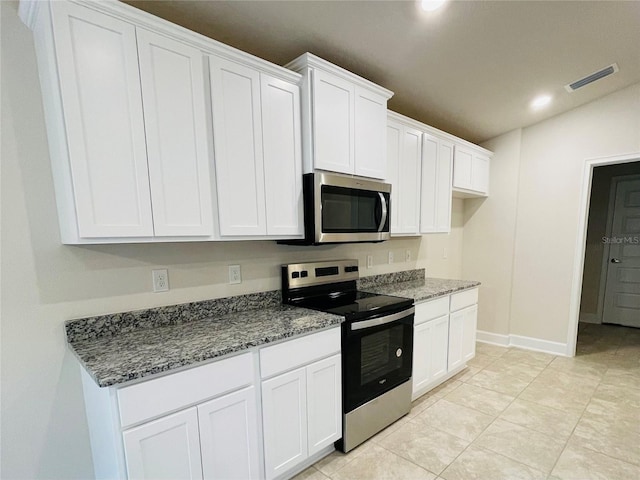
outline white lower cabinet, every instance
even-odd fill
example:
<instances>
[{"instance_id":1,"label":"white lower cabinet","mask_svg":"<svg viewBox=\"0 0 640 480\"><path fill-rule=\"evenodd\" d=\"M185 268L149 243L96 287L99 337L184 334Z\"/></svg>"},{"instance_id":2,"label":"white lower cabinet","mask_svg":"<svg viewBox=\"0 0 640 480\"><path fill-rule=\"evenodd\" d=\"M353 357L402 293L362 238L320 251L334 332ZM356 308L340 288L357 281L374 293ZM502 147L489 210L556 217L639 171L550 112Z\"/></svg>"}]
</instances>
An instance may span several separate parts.
<instances>
[{"instance_id":1,"label":"white lower cabinet","mask_svg":"<svg viewBox=\"0 0 640 480\"><path fill-rule=\"evenodd\" d=\"M333 444L342 435L340 326L292 339L182 371L119 387L100 388L85 370L82 375L88 424L96 478L225 480L286 478L331 451Z\"/></svg>"},{"instance_id":2,"label":"white lower cabinet","mask_svg":"<svg viewBox=\"0 0 640 480\"><path fill-rule=\"evenodd\" d=\"M341 394L341 358L339 354L262 382L263 419L266 479L275 478L286 472L339 439L342 435Z\"/></svg>"},{"instance_id":3,"label":"white lower cabinet","mask_svg":"<svg viewBox=\"0 0 640 480\"><path fill-rule=\"evenodd\" d=\"M126 471L128 479L187 479L194 480L203 478L198 427L198 415L196 407L185 410L124 431L122 435L126 460Z\"/></svg>"},{"instance_id":4,"label":"white lower cabinet","mask_svg":"<svg viewBox=\"0 0 640 480\"><path fill-rule=\"evenodd\" d=\"M477 316L477 305L473 305L458 311L451 313L450 320L449 353L448 367L450 371L463 365L475 356L475 339Z\"/></svg>"},{"instance_id":5,"label":"white lower cabinet","mask_svg":"<svg viewBox=\"0 0 640 480\"><path fill-rule=\"evenodd\" d=\"M255 387L249 387L239 391L213 400L197 407L202 457L202 468L205 479L222 479L229 480L254 479L260 476L258 438L257 431L258 425Z\"/></svg>"},{"instance_id":6,"label":"white lower cabinet","mask_svg":"<svg viewBox=\"0 0 640 480\"><path fill-rule=\"evenodd\" d=\"M263 382L262 387L265 458L266 478L273 478L295 466L308 456L307 443L307 404L306 375L304 367Z\"/></svg>"},{"instance_id":7,"label":"white lower cabinet","mask_svg":"<svg viewBox=\"0 0 640 480\"><path fill-rule=\"evenodd\" d=\"M265 477L269 479L283 476L331 445L342 436L341 382L340 327L325 331L262 349L259 353L262 379L262 407L265 463Z\"/></svg>"},{"instance_id":8,"label":"white lower cabinet","mask_svg":"<svg viewBox=\"0 0 640 480\"><path fill-rule=\"evenodd\" d=\"M412 397L415 399L435 387L461 370L475 355L478 288L471 289L418 304L416 306L414 334L413 369L412 377L413 381Z\"/></svg>"}]
</instances>

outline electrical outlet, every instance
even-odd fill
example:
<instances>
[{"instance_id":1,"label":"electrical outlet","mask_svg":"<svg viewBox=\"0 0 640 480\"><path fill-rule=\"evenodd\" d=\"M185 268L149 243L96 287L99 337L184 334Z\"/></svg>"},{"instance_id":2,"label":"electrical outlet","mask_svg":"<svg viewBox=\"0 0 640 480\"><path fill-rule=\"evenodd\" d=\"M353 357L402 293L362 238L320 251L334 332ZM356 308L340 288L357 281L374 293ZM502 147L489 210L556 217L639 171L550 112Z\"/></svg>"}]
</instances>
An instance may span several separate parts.
<instances>
[{"instance_id":1,"label":"electrical outlet","mask_svg":"<svg viewBox=\"0 0 640 480\"><path fill-rule=\"evenodd\" d=\"M370 269L373 267L373 256L371 255L367 255L367 268Z\"/></svg>"},{"instance_id":2,"label":"electrical outlet","mask_svg":"<svg viewBox=\"0 0 640 480\"><path fill-rule=\"evenodd\" d=\"M405 262L410 262L411 260L411 251L407 249L405 252Z\"/></svg>"},{"instance_id":3,"label":"electrical outlet","mask_svg":"<svg viewBox=\"0 0 640 480\"><path fill-rule=\"evenodd\" d=\"M448 250L445 246L443 249L443 259L447 259L448 257Z\"/></svg>"},{"instance_id":4,"label":"electrical outlet","mask_svg":"<svg viewBox=\"0 0 640 480\"><path fill-rule=\"evenodd\" d=\"M232 284L239 284L242 282L241 273L241 269L240 265L231 265L227 268L229 268L229 283Z\"/></svg>"},{"instance_id":5,"label":"electrical outlet","mask_svg":"<svg viewBox=\"0 0 640 480\"><path fill-rule=\"evenodd\" d=\"M389 251L388 254L388 263L391 264L394 262L394 255L393 251Z\"/></svg>"},{"instance_id":6,"label":"electrical outlet","mask_svg":"<svg viewBox=\"0 0 640 480\"><path fill-rule=\"evenodd\" d=\"M156 270L152 270L153 292L160 292L169 291L168 269L158 269Z\"/></svg>"}]
</instances>

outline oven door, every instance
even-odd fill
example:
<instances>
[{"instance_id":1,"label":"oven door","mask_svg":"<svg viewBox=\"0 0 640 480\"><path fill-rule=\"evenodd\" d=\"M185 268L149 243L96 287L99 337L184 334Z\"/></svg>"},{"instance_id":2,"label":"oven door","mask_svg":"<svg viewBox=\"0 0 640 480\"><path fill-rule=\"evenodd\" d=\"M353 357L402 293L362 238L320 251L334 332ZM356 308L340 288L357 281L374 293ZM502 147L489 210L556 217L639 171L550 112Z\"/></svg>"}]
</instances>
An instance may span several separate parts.
<instances>
[{"instance_id":1,"label":"oven door","mask_svg":"<svg viewBox=\"0 0 640 480\"><path fill-rule=\"evenodd\" d=\"M323 173L314 173L314 196L316 200L314 216L316 243L355 242L371 242L387 240L390 236L390 185L382 182L352 177Z\"/></svg>"},{"instance_id":2,"label":"oven door","mask_svg":"<svg viewBox=\"0 0 640 480\"><path fill-rule=\"evenodd\" d=\"M354 322L344 322L343 327L343 402L344 414L349 412L410 379L412 370L414 307L400 312L373 317Z\"/></svg>"}]
</instances>

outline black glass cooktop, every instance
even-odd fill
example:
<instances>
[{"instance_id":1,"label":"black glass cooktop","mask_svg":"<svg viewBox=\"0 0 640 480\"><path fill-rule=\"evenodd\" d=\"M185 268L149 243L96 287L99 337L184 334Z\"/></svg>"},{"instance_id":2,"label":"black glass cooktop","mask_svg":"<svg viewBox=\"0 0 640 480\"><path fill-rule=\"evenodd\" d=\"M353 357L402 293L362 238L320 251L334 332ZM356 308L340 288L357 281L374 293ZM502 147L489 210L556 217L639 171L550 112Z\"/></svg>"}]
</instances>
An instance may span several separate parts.
<instances>
[{"instance_id":1,"label":"black glass cooktop","mask_svg":"<svg viewBox=\"0 0 640 480\"><path fill-rule=\"evenodd\" d=\"M343 315L348 320L352 320L367 317L374 316L379 313L386 313L407 308L413 305L413 300L406 298L382 295L372 293L357 291L352 292L343 292L308 298L302 301L295 303L301 307L314 309L338 315Z\"/></svg>"}]
</instances>

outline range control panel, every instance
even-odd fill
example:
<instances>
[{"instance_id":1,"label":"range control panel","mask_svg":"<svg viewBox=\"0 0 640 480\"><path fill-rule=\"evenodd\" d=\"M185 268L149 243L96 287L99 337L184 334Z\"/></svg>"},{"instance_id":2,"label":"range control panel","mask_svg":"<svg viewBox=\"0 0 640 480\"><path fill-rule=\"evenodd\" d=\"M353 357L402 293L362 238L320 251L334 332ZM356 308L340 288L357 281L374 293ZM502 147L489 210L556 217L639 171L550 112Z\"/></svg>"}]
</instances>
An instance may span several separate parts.
<instances>
[{"instance_id":1,"label":"range control panel","mask_svg":"<svg viewBox=\"0 0 640 480\"><path fill-rule=\"evenodd\" d=\"M305 263L282 265L283 284L285 283L291 288L355 280L359 279L359 268L357 259L343 260Z\"/></svg>"}]
</instances>

